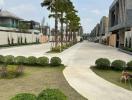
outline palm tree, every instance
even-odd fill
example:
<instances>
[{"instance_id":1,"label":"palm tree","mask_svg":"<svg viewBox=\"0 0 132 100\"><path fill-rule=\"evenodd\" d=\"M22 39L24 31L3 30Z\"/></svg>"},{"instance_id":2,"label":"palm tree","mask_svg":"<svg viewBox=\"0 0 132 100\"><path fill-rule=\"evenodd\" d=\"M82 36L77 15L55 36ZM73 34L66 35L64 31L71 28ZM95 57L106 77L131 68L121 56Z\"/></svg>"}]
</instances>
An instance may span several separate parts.
<instances>
[{"instance_id":1,"label":"palm tree","mask_svg":"<svg viewBox=\"0 0 132 100\"><path fill-rule=\"evenodd\" d=\"M71 9L72 7L70 6L74 6L69 3L71 3L70 0L59 0L60 2L59 1L60 5L59 8L60 18L59 16L61 27L61 47L63 45L63 41L64 33L63 35L64 29L63 24L67 22L64 21L66 21L66 17L63 15L66 15L67 12L73 9Z\"/></svg>"},{"instance_id":2,"label":"palm tree","mask_svg":"<svg viewBox=\"0 0 132 100\"><path fill-rule=\"evenodd\" d=\"M57 47L58 43L58 6L59 2L55 2L59 0L44 0L41 4L42 7L46 6L48 10L50 10L52 14L49 15L49 17L54 17L55 19L55 47Z\"/></svg>"},{"instance_id":3,"label":"palm tree","mask_svg":"<svg viewBox=\"0 0 132 100\"><path fill-rule=\"evenodd\" d=\"M75 42L76 38L76 32L78 31L80 23L80 18L76 15L76 11L73 11L69 13L66 15L67 20L68 18L69 24L69 28L70 32L69 33L69 37L68 41L70 41Z\"/></svg>"},{"instance_id":4,"label":"palm tree","mask_svg":"<svg viewBox=\"0 0 132 100\"><path fill-rule=\"evenodd\" d=\"M64 22L66 25L66 41L69 41L67 40L72 41L70 40L75 41L76 34L74 33L78 31L77 30L80 24L80 19L76 14L77 11L76 11L74 6L72 2L69 0L44 0L41 5L42 5L42 7L46 6L47 8L51 13L49 16L50 19L51 17L55 18L55 47L59 46L58 45L58 20L60 20L61 28L61 47L63 44L63 38ZM69 32L69 39L67 38L68 34L68 30ZM73 36L73 40L72 38Z\"/></svg>"}]
</instances>

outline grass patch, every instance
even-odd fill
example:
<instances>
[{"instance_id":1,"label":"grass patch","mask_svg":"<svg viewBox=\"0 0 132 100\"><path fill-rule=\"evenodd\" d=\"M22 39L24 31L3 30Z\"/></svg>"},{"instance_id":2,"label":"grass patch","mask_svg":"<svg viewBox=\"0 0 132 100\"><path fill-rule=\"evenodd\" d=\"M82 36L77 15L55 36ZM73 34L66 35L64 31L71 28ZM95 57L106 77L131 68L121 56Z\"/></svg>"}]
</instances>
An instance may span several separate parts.
<instances>
[{"instance_id":1,"label":"grass patch","mask_svg":"<svg viewBox=\"0 0 132 100\"><path fill-rule=\"evenodd\" d=\"M43 90L49 88L54 89L58 89L64 93L68 98L68 100L87 100L78 93L71 87L70 86L63 75L63 71L65 67L64 66L56 67L52 67L46 66L48 67L30 66L25 66L25 75L22 77L17 78L8 80L2 79L0 81L0 96L1 100L8 100L15 95L19 93L32 93L37 95Z\"/></svg>"},{"instance_id":2,"label":"grass patch","mask_svg":"<svg viewBox=\"0 0 132 100\"><path fill-rule=\"evenodd\" d=\"M128 90L131 90L132 91L132 90L130 87L130 85L128 81L126 85L124 82L120 82L120 79L122 72L120 71L106 70L103 70L95 68L96 67L91 67L92 71L94 72L101 77L106 80L119 86ZM131 86L132 84L132 79L131 81ZM130 73L132 73L131 71Z\"/></svg>"}]
</instances>

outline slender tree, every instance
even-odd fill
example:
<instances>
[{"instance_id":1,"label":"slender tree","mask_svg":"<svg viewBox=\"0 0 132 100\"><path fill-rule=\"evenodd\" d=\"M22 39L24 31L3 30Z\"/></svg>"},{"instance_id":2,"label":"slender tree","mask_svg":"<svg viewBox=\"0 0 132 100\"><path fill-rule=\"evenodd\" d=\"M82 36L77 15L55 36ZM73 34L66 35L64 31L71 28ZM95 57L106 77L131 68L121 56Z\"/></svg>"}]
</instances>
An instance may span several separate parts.
<instances>
[{"instance_id":1,"label":"slender tree","mask_svg":"<svg viewBox=\"0 0 132 100\"><path fill-rule=\"evenodd\" d=\"M46 6L47 8L51 13L49 16L50 19L52 17L55 18L55 47L57 47L58 43L58 17L59 13L58 15L59 4L58 0L45 0L41 3L42 7Z\"/></svg>"},{"instance_id":2,"label":"slender tree","mask_svg":"<svg viewBox=\"0 0 132 100\"><path fill-rule=\"evenodd\" d=\"M73 4L70 0L44 0L41 5L42 5L42 7L46 6L47 8L51 13L49 16L49 18L53 17L55 20L55 47L57 47L58 43L58 20L60 20L60 24L61 26L60 30L61 30L60 34L61 38L60 39L61 43L61 47L63 45L64 37L64 22L66 25L66 44L68 40L70 43L71 41L74 42L76 41L76 31L77 33L80 25L80 19L77 15L76 13L77 13Z\"/></svg>"}]
</instances>

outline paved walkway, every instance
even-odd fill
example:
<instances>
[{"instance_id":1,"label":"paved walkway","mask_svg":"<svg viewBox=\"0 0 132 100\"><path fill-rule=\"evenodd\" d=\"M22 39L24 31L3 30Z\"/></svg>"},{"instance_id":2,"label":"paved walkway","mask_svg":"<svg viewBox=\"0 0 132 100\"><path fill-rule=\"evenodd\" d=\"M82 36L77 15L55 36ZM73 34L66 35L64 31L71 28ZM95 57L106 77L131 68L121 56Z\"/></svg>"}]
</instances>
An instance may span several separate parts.
<instances>
[{"instance_id":1,"label":"paved walkway","mask_svg":"<svg viewBox=\"0 0 132 100\"><path fill-rule=\"evenodd\" d=\"M100 45L102 44L98 44L87 42L82 42L84 43L80 43L65 51L61 54L61 58L62 57L64 62L68 67L64 70L64 74L67 80L72 87L85 97L89 99L90 100L132 100L132 92L124 89L115 85L111 83L106 81L98 76L93 72L90 70L90 66L93 65L94 65L96 59L103 57L108 58L112 61L116 59L126 60L124 61L132 60L132 56L126 54L121 52L114 48L106 46Z\"/></svg>"},{"instance_id":2,"label":"paved walkway","mask_svg":"<svg viewBox=\"0 0 132 100\"><path fill-rule=\"evenodd\" d=\"M34 56L39 57L45 55L47 51L48 52L50 49L50 43L46 43L46 44L30 45L17 47L7 48L3 49L5 48L1 49L0 50L0 55L7 55L22 56Z\"/></svg>"},{"instance_id":3,"label":"paved walkway","mask_svg":"<svg viewBox=\"0 0 132 100\"><path fill-rule=\"evenodd\" d=\"M20 55L27 56L35 56L37 57L42 56L46 56L50 57L55 56L59 56L63 59L63 63L68 66L66 68L64 71L64 74L67 80L72 87L82 95L90 100L131 100L132 98L132 92L124 89L115 85L111 83L106 81L98 76L93 72L89 69L92 64L93 66L96 59L103 57L109 58L111 61L117 59L121 59L126 61L131 60L132 60L132 56L126 54L121 52L116 49L111 47L105 46L99 44L88 42L84 41L86 42L80 43L64 51L63 53L59 54L47 54L46 52L50 50L50 44L45 44L29 46L17 47L14 48L0 49L0 54L7 55L11 55L9 54L16 56Z\"/></svg>"}]
</instances>

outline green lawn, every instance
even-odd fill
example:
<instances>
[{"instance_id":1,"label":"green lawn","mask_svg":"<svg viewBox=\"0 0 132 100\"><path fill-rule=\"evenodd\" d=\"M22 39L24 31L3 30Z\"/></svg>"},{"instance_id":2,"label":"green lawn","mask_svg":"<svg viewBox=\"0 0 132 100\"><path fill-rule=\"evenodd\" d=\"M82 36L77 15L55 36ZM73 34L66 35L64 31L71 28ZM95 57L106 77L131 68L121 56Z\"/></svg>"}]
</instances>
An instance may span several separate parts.
<instances>
[{"instance_id":1,"label":"green lawn","mask_svg":"<svg viewBox=\"0 0 132 100\"><path fill-rule=\"evenodd\" d=\"M129 90L132 90L128 81L126 85L124 82L120 82L121 73L123 72L119 71L107 70L101 70L94 67L91 67L92 70L98 75L106 80L119 86ZM132 79L131 81L131 86L132 84ZM131 73L132 73L132 72L131 71Z\"/></svg>"},{"instance_id":2,"label":"green lawn","mask_svg":"<svg viewBox=\"0 0 132 100\"><path fill-rule=\"evenodd\" d=\"M70 87L68 83L65 79L62 72L64 68L65 67L57 67L53 68L51 67L47 67L41 68L43 67L31 67L27 66L29 67L25 67L25 75L22 75L24 76L13 79L0 79L0 100L8 100L13 96L18 93L33 93L37 95L39 93L43 90L47 88L51 88L60 89L68 98L68 100L87 100L83 97L72 88Z\"/></svg>"}]
</instances>

